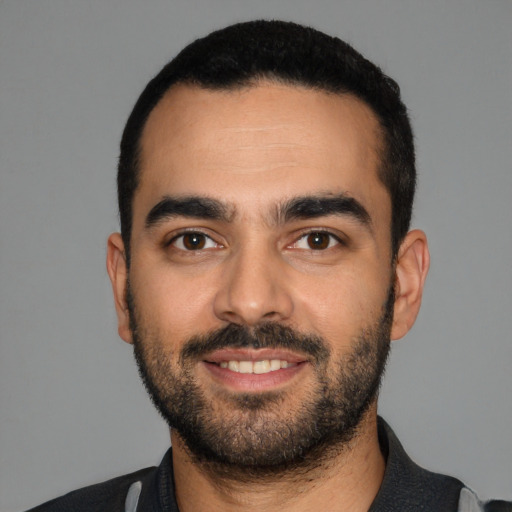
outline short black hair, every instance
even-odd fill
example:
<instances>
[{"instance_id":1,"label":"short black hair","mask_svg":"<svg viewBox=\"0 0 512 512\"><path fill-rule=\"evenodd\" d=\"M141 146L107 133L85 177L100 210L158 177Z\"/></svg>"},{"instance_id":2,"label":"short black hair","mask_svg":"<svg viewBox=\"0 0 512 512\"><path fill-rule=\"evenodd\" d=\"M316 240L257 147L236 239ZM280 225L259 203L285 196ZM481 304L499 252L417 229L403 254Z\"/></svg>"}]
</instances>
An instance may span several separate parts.
<instances>
[{"instance_id":1,"label":"short black hair","mask_svg":"<svg viewBox=\"0 0 512 512\"><path fill-rule=\"evenodd\" d=\"M150 81L138 99L129 117L122 136L117 181L121 230L128 264L132 221L132 209L133 197L139 182L141 137L146 122L151 112L169 89L176 84L187 84L211 90L226 90L252 86L267 80L339 94L351 94L363 101L373 110L381 126L382 145L380 157L379 178L390 193L392 212L391 235L393 257L397 254L399 245L409 228L416 182L416 174L413 135L406 108L402 101L397 83L382 72L380 68L365 58L347 43L312 28L289 22L259 20L235 24L214 32L189 44Z\"/></svg>"}]
</instances>

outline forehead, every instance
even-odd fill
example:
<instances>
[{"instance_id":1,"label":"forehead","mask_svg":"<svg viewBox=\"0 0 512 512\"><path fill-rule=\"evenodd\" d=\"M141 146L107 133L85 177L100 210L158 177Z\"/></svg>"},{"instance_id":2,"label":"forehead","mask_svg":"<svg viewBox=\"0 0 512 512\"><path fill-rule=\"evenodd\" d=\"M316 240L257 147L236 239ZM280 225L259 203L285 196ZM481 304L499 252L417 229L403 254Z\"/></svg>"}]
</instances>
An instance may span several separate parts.
<instances>
[{"instance_id":1,"label":"forehead","mask_svg":"<svg viewBox=\"0 0 512 512\"><path fill-rule=\"evenodd\" d=\"M140 183L135 195L134 215L139 207L150 208L165 195L198 195L213 196L235 204L243 199L244 205L263 205L292 197L314 193L341 192L352 194L363 203L374 203L377 195L389 203L389 198L377 175L381 141L379 124L371 109L365 103L350 95L339 95L298 87L264 82L258 85L235 90L214 91L192 86L179 85L171 89L158 104L149 117L141 138Z\"/></svg>"}]
</instances>

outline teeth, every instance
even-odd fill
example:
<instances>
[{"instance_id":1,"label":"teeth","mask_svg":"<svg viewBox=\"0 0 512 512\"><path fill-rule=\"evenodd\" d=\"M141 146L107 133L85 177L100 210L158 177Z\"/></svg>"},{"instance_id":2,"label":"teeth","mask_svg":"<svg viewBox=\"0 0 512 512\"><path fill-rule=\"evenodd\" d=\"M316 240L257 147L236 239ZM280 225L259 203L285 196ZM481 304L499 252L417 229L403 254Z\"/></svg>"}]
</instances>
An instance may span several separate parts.
<instances>
[{"instance_id":1,"label":"teeth","mask_svg":"<svg viewBox=\"0 0 512 512\"><path fill-rule=\"evenodd\" d=\"M258 374L268 373L270 370L270 363L267 359L262 361L257 361L253 363L253 373Z\"/></svg>"},{"instance_id":2,"label":"teeth","mask_svg":"<svg viewBox=\"0 0 512 512\"><path fill-rule=\"evenodd\" d=\"M253 373L253 363L250 361L240 361L239 364L239 372L244 374Z\"/></svg>"},{"instance_id":3,"label":"teeth","mask_svg":"<svg viewBox=\"0 0 512 512\"><path fill-rule=\"evenodd\" d=\"M285 360L280 360L275 359L271 360L247 361L241 361L233 360L220 362L219 365L222 368L227 368L232 371L245 374L263 374L294 366L296 363L291 363Z\"/></svg>"},{"instance_id":4,"label":"teeth","mask_svg":"<svg viewBox=\"0 0 512 512\"><path fill-rule=\"evenodd\" d=\"M279 360L270 360L270 371L272 371L279 370L281 367L281 361Z\"/></svg>"},{"instance_id":5,"label":"teeth","mask_svg":"<svg viewBox=\"0 0 512 512\"><path fill-rule=\"evenodd\" d=\"M239 372L239 362L237 361L229 361L228 366L228 367L230 370L235 372Z\"/></svg>"}]
</instances>

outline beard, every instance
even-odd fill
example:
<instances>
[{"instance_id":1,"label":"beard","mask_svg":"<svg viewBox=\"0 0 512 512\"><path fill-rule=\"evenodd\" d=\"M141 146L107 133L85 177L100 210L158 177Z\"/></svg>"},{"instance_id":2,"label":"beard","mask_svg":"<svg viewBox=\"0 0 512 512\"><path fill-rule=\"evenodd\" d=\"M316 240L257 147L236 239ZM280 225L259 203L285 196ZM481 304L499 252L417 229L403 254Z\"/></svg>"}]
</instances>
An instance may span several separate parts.
<instances>
[{"instance_id":1,"label":"beard","mask_svg":"<svg viewBox=\"0 0 512 512\"><path fill-rule=\"evenodd\" d=\"M378 318L362 329L352 342L350 351L333 362L328 342L315 335L303 334L279 323L267 322L252 328L232 323L223 328L190 338L177 354L165 348L163 337L140 318L129 288L127 296L135 357L141 377L153 403L171 428L177 432L193 461L213 470L218 475L252 478L317 467L331 454L339 453L353 439L366 412L376 400L390 349L390 333L393 314L394 294L392 288ZM223 348L268 348L292 350L307 356L314 373L312 384L299 400L292 400L294 389L251 393L222 391L211 397L201 388L194 376L194 368L212 352ZM172 364L173 356L179 356L176 363Z\"/></svg>"}]
</instances>

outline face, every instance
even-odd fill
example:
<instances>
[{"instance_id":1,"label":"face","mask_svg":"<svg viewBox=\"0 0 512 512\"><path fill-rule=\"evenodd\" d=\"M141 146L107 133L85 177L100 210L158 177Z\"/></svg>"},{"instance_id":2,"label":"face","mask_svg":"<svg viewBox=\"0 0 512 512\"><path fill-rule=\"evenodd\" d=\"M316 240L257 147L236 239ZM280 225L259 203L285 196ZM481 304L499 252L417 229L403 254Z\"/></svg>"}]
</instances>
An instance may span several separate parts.
<instances>
[{"instance_id":1,"label":"face","mask_svg":"<svg viewBox=\"0 0 512 512\"><path fill-rule=\"evenodd\" d=\"M150 115L142 136L141 179L134 198L130 269L126 275L130 323L119 326L124 339L133 343L142 374L157 406L196 456L231 464L254 466L290 464L318 448L346 441L374 400L388 349L393 306L390 230L391 207L388 193L377 177L380 141L378 124L370 109L355 98L266 83L236 91L210 91L180 85L169 92Z\"/></svg>"}]
</instances>

